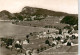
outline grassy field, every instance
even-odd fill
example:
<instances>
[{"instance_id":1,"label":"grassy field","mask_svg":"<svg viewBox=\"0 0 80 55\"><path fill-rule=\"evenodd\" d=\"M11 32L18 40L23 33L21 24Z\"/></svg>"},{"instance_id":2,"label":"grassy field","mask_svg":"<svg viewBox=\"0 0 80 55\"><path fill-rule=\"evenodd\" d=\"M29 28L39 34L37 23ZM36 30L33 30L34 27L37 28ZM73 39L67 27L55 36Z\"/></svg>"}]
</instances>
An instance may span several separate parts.
<instances>
[{"instance_id":1,"label":"grassy field","mask_svg":"<svg viewBox=\"0 0 80 55\"><path fill-rule=\"evenodd\" d=\"M78 46L62 46L59 48L55 49L53 48L43 52L38 55L77 55L78 53Z\"/></svg>"},{"instance_id":2,"label":"grassy field","mask_svg":"<svg viewBox=\"0 0 80 55\"><path fill-rule=\"evenodd\" d=\"M54 16L52 17L46 17L46 18L39 21L40 20L29 21L25 21L17 22L17 25L27 26L38 27L44 27L48 26L48 28L55 28L53 27L61 28L61 29L65 27L67 24L64 24L60 23L61 19L63 19L63 15L62 17L58 17ZM50 26L52 27L49 27Z\"/></svg>"},{"instance_id":3,"label":"grassy field","mask_svg":"<svg viewBox=\"0 0 80 55\"><path fill-rule=\"evenodd\" d=\"M0 22L0 39L1 37L13 37L13 38L18 38L18 39L25 39L27 34L32 33L32 32L41 32L41 31L47 31L47 30L54 31L55 29L45 29L45 28L40 28L40 27L19 26L19 25L12 24L11 22ZM7 50L8 49L2 48L0 47L0 54L3 54L3 55L10 55L15 52L14 51L11 52L10 50ZM37 44L40 44L41 42L40 43L37 43L39 40L35 40L35 41L34 40L31 40L32 43L34 41L36 43L36 46L37 46ZM40 40L41 41L41 40ZM28 46L27 47L28 47ZM30 46L29 46L30 47ZM5 52L5 53L4 53Z\"/></svg>"},{"instance_id":4,"label":"grassy field","mask_svg":"<svg viewBox=\"0 0 80 55\"><path fill-rule=\"evenodd\" d=\"M54 47L40 53L40 55L78 55L78 46L61 46L58 48L54 48ZM74 44L78 44L78 39L75 39L73 40Z\"/></svg>"},{"instance_id":5,"label":"grassy field","mask_svg":"<svg viewBox=\"0 0 80 55\"><path fill-rule=\"evenodd\" d=\"M34 32L47 31L47 30L54 31L56 29L52 29L46 28L47 29L39 27L35 27L23 26L13 24L10 22L0 22L0 37L8 37L9 36L21 38L26 36L28 34Z\"/></svg>"}]
</instances>

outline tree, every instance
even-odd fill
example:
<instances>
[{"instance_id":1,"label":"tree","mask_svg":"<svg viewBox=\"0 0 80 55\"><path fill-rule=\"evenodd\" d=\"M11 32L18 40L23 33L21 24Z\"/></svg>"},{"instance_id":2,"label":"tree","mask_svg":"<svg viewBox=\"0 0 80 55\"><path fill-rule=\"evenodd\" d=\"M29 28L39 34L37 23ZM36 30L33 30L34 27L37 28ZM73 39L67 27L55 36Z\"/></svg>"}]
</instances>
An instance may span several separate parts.
<instances>
[{"instance_id":1,"label":"tree","mask_svg":"<svg viewBox=\"0 0 80 55\"><path fill-rule=\"evenodd\" d=\"M71 46L71 42L69 42L68 41L67 46Z\"/></svg>"},{"instance_id":2,"label":"tree","mask_svg":"<svg viewBox=\"0 0 80 55\"><path fill-rule=\"evenodd\" d=\"M30 40L28 39L26 39L29 44Z\"/></svg>"},{"instance_id":3,"label":"tree","mask_svg":"<svg viewBox=\"0 0 80 55\"><path fill-rule=\"evenodd\" d=\"M62 39L60 38L59 36L55 39L59 41L60 40Z\"/></svg>"},{"instance_id":4,"label":"tree","mask_svg":"<svg viewBox=\"0 0 80 55\"><path fill-rule=\"evenodd\" d=\"M26 38L29 38L29 35L26 35Z\"/></svg>"},{"instance_id":5,"label":"tree","mask_svg":"<svg viewBox=\"0 0 80 55\"><path fill-rule=\"evenodd\" d=\"M7 46L12 45L12 44L14 41L14 39L7 39L6 44Z\"/></svg>"},{"instance_id":6,"label":"tree","mask_svg":"<svg viewBox=\"0 0 80 55\"><path fill-rule=\"evenodd\" d=\"M22 45L18 44L15 44L15 48L19 48L22 49Z\"/></svg>"},{"instance_id":7,"label":"tree","mask_svg":"<svg viewBox=\"0 0 80 55\"><path fill-rule=\"evenodd\" d=\"M78 18L74 16L65 16L61 21L61 23L70 24L68 25L73 25L78 24Z\"/></svg>"},{"instance_id":8,"label":"tree","mask_svg":"<svg viewBox=\"0 0 80 55\"><path fill-rule=\"evenodd\" d=\"M22 21L23 21L23 17L20 15L16 17L18 18L18 19Z\"/></svg>"},{"instance_id":9,"label":"tree","mask_svg":"<svg viewBox=\"0 0 80 55\"><path fill-rule=\"evenodd\" d=\"M23 16L19 13L14 13L14 16L19 20L23 21Z\"/></svg>"},{"instance_id":10,"label":"tree","mask_svg":"<svg viewBox=\"0 0 80 55\"><path fill-rule=\"evenodd\" d=\"M39 51L41 50L37 49L37 53L41 52Z\"/></svg>"},{"instance_id":11,"label":"tree","mask_svg":"<svg viewBox=\"0 0 80 55\"><path fill-rule=\"evenodd\" d=\"M16 20L18 18L14 17L9 18L12 20L12 19Z\"/></svg>"},{"instance_id":12,"label":"tree","mask_svg":"<svg viewBox=\"0 0 80 55\"><path fill-rule=\"evenodd\" d=\"M50 47L50 43L48 39L47 41L46 39L45 44L48 44Z\"/></svg>"},{"instance_id":13,"label":"tree","mask_svg":"<svg viewBox=\"0 0 80 55\"><path fill-rule=\"evenodd\" d=\"M59 34L62 34L62 30L60 28L59 30Z\"/></svg>"}]
</instances>

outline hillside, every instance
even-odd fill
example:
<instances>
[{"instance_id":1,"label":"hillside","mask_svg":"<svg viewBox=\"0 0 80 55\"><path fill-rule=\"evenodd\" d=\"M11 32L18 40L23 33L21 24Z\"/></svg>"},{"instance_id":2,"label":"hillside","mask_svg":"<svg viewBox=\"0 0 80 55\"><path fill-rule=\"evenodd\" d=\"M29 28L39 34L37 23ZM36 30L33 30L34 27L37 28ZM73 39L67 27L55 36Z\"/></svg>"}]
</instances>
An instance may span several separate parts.
<instances>
[{"instance_id":1,"label":"hillside","mask_svg":"<svg viewBox=\"0 0 80 55\"><path fill-rule=\"evenodd\" d=\"M43 18L47 17L48 16L63 16L70 15L77 16L77 14L69 14L62 12L53 11L41 8L38 8L25 6L22 10L21 12L17 13L13 13L13 14L5 10L1 11L0 14L0 19L5 20L9 19L13 20L11 19L24 20L25 18L30 18L32 16L37 16L35 17L40 20L41 20L41 18L37 18L38 17L43 16ZM28 20L29 20L30 19L28 19Z\"/></svg>"},{"instance_id":2,"label":"hillside","mask_svg":"<svg viewBox=\"0 0 80 55\"><path fill-rule=\"evenodd\" d=\"M19 22L12 22L18 25L29 26L38 27L51 28L57 27L58 28L62 28L66 26L68 24L61 24L60 22L63 18L67 16L71 16L78 17L78 15L76 14L70 14L62 12L53 11L45 9L40 8L30 7L27 6L25 7L20 11L22 12L16 13L11 13L5 10L1 11L0 14L0 19L3 20L8 20L21 21Z\"/></svg>"},{"instance_id":3,"label":"hillside","mask_svg":"<svg viewBox=\"0 0 80 55\"><path fill-rule=\"evenodd\" d=\"M34 8L36 7L32 8L34 7L29 7L27 6L23 8L21 12L22 14L26 14L37 15L45 15L56 16L60 16L67 15L67 13L59 12L57 12L45 9L39 8Z\"/></svg>"},{"instance_id":4,"label":"hillside","mask_svg":"<svg viewBox=\"0 0 80 55\"><path fill-rule=\"evenodd\" d=\"M11 13L5 10L1 11L0 14L0 19L3 20L8 20L21 21L19 22L12 22L15 23L18 25L28 26L39 27L52 28L56 26L57 27L62 28L68 24L61 24L60 21L66 16L71 16L78 17L78 15L76 14L70 14L62 12L53 11L45 9L40 8L30 7L27 6L25 7L20 11L22 12L16 13Z\"/></svg>"},{"instance_id":5,"label":"hillside","mask_svg":"<svg viewBox=\"0 0 80 55\"><path fill-rule=\"evenodd\" d=\"M13 14L8 11L4 10L0 12L0 19L3 20L10 20L11 17L13 17Z\"/></svg>"}]
</instances>

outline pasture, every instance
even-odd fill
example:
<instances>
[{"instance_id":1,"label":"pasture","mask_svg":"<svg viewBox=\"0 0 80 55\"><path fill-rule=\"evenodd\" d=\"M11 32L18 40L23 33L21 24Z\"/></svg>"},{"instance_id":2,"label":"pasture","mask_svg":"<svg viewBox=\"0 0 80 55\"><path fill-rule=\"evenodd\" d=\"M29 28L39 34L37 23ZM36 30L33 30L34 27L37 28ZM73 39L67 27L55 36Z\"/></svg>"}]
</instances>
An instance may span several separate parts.
<instances>
[{"instance_id":1,"label":"pasture","mask_svg":"<svg viewBox=\"0 0 80 55\"><path fill-rule=\"evenodd\" d=\"M17 38L17 39L25 39L27 34L32 33L32 32L41 32L41 31L47 31L50 30L50 31L55 31L55 29L48 29L48 28L45 29L45 28L41 28L41 27L29 27L29 26L19 26L19 25L12 24L12 22L8 22L8 21L2 21L0 22L0 39L1 37L8 38L8 37ZM3 55L6 55L7 54L8 55L12 54L15 51L11 52L10 50L7 50L8 49L2 48L0 47L0 52L1 52L1 55L3 53ZM39 40L34 41L35 42L39 41ZM31 42L33 42L33 40ZM41 40L40 41L41 41ZM37 43L38 44L38 43ZM36 46L37 46L37 45ZM7 52L8 51L8 52ZM5 52L5 53L4 53Z\"/></svg>"},{"instance_id":2,"label":"pasture","mask_svg":"<svg viewBox=\"0 0 80 55\"><path fill-rule=\"evenodd\" d=\"M0 22L0 37L7 37L12 36L14 38L22 38L26 36L28 34L34 32L38 32L50 30L51 31L55 31L55 29L45 28L40 27L36 27L24 26L17 25L13 24L10 22L4 21L6 22L1 21L3 22Z\"/></svg>"}]
</instances>

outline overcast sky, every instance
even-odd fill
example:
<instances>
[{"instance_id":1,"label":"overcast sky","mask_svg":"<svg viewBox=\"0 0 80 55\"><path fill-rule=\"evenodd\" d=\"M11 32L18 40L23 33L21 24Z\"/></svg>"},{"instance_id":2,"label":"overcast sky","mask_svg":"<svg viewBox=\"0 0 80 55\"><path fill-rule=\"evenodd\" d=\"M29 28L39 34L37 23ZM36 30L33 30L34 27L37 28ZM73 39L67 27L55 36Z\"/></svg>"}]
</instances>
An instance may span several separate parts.
<instances>
[{"instance_id":1,"label":"overcast sky","mask_svg":"<svg viewBox=\"0 0 80 55\"><path fill-rule=\"evenodd\" d=\"M20 12L23 7L25 6L29 6L36 7L43 8L55 11L60 11L74 14L78 14L78 0L0 0L0 11L5 10L7 10L13 13L16 12Z\"/></svg>"}]
</instances>

